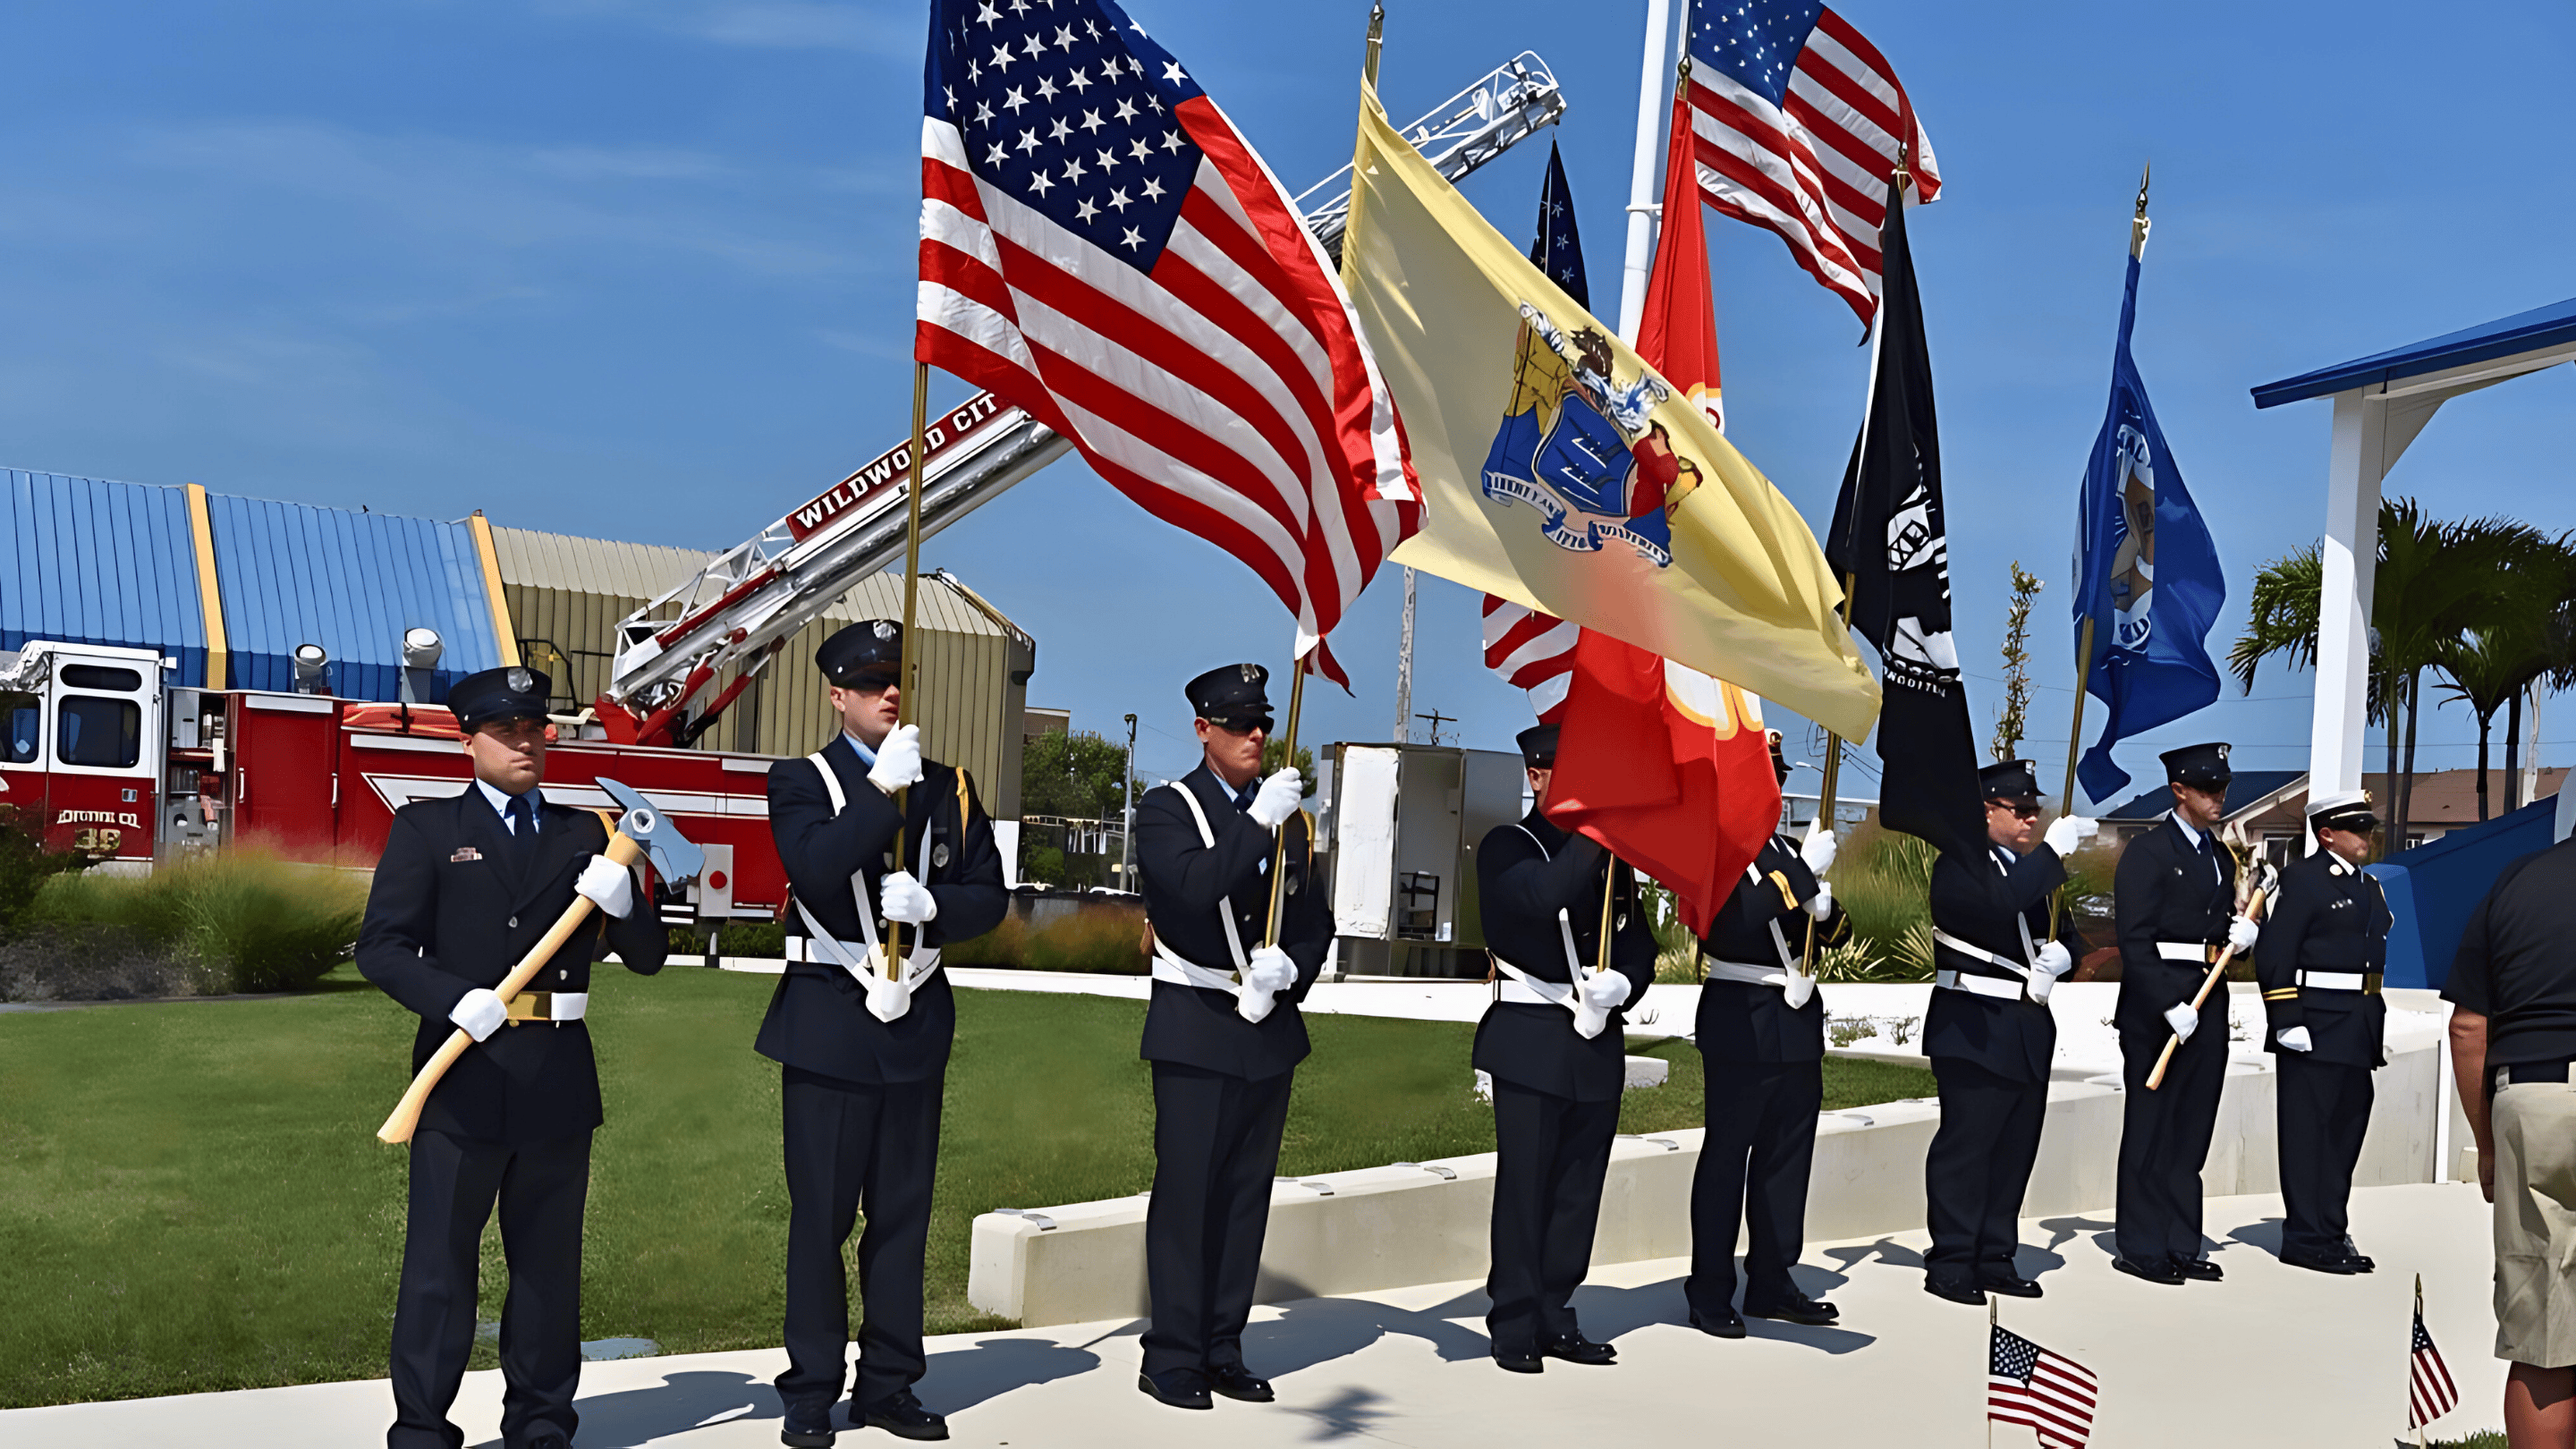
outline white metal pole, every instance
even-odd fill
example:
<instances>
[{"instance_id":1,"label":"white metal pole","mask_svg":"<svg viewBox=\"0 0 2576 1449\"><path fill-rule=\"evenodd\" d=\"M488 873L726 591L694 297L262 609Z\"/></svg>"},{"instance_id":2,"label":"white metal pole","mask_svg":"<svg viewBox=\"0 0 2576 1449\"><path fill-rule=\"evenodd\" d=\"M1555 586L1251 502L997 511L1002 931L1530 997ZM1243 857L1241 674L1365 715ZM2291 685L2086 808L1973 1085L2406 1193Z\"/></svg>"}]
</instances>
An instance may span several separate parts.
<instances>
[{"instance_id":1,"label":"white metal pole","mask_svg":"<svg viewBox=\"0 0 2576 1449\"><path fill-rule=\"evenodd\" d=\"M2385 467L2387 407L2369 388L2357 388L2334 396L2326 517L2322 540L2320 630L2316 656L2309 788L2312 794L2359 788L2363 771L2365 699L2369 668L2369 624L2373 593L2381 487ZM2318 848L2311 831L2307 850Z\"/></svg>"},{"instance_id":2,"label":"white metal pole","mask_svg":"<svg viewBox=\"0 0 2576 1449\"><path fill-rule=\"evenodd\" d=\"M1413 668L1416 613L1417 579L1416 570L1408 565L1403 571L1403 599L1399 669L1396 686L1396 703L1393 740L1397 744L1409 743L1410 699Z\"/></svg>"},{"instance_id":3,"label":"white metal pole","mask_svg":"<svg viewBox=\"0 0 2576 1449\"><path fill-rule=\"evenodd\" d=\"M1646 0L1646 23L1638 116L1626 233L1618 329L1623 340L1634 346L1640 325L1655 237L1661 182L1660 169L1662 130L1666 101L1665 85L1673 69L1668 62L1670 21L1675 0Z\"/></svg>"},{"instance_id":4,"label":"white metal pole","mask_svg":"<svg viewBox=\"0 0 2576 1449\"><path fill-rule=\"evenodd\" d=\"M1136 714L1130 713L1124 716L1128 736L1122 776L1122 840L1119 885L1121 890L1133 891L1135 887L1132 872L1133 786L1133 761L1138 720Z\"/></svg>"}]
</instances>

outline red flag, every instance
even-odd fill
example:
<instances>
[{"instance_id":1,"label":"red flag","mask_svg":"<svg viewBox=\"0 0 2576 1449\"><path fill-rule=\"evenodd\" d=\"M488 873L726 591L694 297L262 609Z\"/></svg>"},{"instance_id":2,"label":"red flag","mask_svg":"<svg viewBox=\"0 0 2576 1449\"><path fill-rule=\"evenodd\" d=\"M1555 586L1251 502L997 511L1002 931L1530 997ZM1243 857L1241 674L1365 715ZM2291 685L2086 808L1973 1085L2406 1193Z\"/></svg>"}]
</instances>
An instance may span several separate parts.
<instances>
[{"instance_id":1,"label":"red flag","mask_svg":"<svg viewBox=\"0 0 2576 1449\"><path fill-rule=\"evenodd\" d=\"M1638 354L1695 403L1721 434L1725 431L1715 317L1706 254L1700 191L1693 154L1691 110L1687 95L1676 93L1662 209L1662 233L1651 267L1637 345Z\"/></svg>"},{"instance_id":2,"label":"red flag","mask_svg":"<svg viewBox=\"0 0 2576 1449\"><path fill-rule=\"evenodd\" d=\"M1586 630L1578 644L1546 814L1564 829L1585 834L1676 893L1683 921L1695 935L1704 935L1739 874L1751 863L1778 820L1779 792L1769 761L1757 700L1738 689L1605 635Z\"/></svg>"}]
</instances>

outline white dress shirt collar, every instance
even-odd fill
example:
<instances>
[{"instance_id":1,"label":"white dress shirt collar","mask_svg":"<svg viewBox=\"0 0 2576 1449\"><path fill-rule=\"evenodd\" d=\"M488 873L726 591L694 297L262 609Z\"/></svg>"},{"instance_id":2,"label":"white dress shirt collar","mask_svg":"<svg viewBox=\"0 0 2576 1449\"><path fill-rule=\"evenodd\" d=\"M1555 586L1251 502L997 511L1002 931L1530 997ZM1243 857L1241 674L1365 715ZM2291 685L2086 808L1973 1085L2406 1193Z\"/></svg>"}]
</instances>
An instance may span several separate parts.
<instances>
[{"instance_id":1,"label":"white dress shirt collar","mask_svg":"<svg viewBox=\"0 0 2576 1449\"><path fill-rule=\"evenodd\" d=\"M515 822L510 813L511 802L522 797L503 792L477 776L474 782L475 786L500 817L506 831L515 835ZM535 809L542 803L542 792L532 791L536 798L530 800L533 822Z\"/></svg>"}]
</instances>

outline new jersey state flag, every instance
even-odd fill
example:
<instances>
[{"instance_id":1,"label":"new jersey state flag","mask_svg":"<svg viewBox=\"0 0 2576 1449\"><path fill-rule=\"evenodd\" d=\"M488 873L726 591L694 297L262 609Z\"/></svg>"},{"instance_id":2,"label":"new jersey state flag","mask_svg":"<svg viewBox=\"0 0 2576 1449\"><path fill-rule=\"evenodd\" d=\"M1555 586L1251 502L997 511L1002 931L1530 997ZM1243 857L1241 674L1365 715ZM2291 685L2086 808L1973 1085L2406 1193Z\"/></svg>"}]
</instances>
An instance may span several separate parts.
<instances>
[{"instance_id":1,"label":"new jersey state flag","mask_svg":"<svg viewBox=\"0 0 2576 1449\"><path fill-rule=\"evenodd\" d=\"M1394 560L1608 635L1760 695L1850 738L1865 737L1877 715L1880 691L1836 614L1841 592L1810 529L1767 479L1712 428L1704 414L1505 241L1389 124L1373 93L1364 93L1343 262L1345 284L1392 393L1424 494L1423 529L1396 549Z\"/></svg>"}]
</instances>

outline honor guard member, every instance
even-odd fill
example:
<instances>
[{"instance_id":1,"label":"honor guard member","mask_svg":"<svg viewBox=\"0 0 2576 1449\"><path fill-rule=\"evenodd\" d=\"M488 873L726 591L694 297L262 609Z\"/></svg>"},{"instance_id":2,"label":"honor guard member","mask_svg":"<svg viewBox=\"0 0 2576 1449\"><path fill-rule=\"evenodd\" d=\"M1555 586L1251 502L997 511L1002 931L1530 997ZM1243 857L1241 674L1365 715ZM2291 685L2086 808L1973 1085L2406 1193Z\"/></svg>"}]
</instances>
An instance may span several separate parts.
<instances>
[{"instance_id":1,"label":"honor guard member","mask_svg":"<svg viewBox=\"0 0 2576 1449\"><path fill-rule=\"evenodd\" d=\"M2098 824L2074 815L2056 820L2039 843L2040 790L2030 761L2008 759L1978 772L1987 825L1986 848L1972 856L1945 850L1936 863L1928 886L1936 978L1924 1026L1924 1048L1938 1083L1941 1121L1927 1153L1925 1176L1930 1249L1926 1257L1925 1291L1954 1302L1983 1305L1986 1293L2038 1298L2043 1290L2018 1272L2019 1214L2040 1141L2056 1037L2049 995L2086 947L2063 912L2057 938L2048 937L2052 894L2067 876L2065 860Z\"/></svg>"},{"instance_id":2,"label":"honor guard member","mask_svg":"<svg viewBox=\"0 0 2576 1449\"><path fill-rule=\"evenodd\" d=\"M2248 954L2259 939L2255 923L2236 913L2237 863L2215 834L2232 776L2226 743L2190 746L2163 754L2175 803L2165 821L2126 845L2115 875L2116 927L2123 972L2115 1015L2124 1061L2125 1104L2117 1183L2115 1268L2147 1281L2171 1285L2190 1279L2217 1281L2223 1271L2203 1254L2201 1173L2213 1132L2226 1066L2229 1030L2227 998L2222 988L2210 997L2216 1018L2205 1022L2191 1004L2209 970L2229 947ZM2168 1039L2182 1038L2159 1089L2145 1086Z\"/></svg>"},{"instance_id":3,"label":"honor guard member","mask_svg":"<svg viewBox=\"0 0 2576 1449\"><path fill-rule=\"evenodd\" d=\"M2357 1252L2347 1234L2349 1194L2374 1097L2372 1071L2385 1064L2382 980L2392 916L2379 881L2361 871L2378 824L2365 792L2354 790L2323 795L2309 802L2308 819L2319 848L2281 872L2277 898L2270 904L2256 955L2269 1032L2267 1048L2276 1053L2280 1176L2286 1216L2281 1255L2284 1263L2339 1275L2370 1271L2374 1263Z\"/></svg>"},{"instance_id":4,"label":"honor guard member","mask_svg":"<svg viewBox=\"0 0 2576 1449\"><path fill-rule=\"evenodd\" d=\"M1258 774L1272 722L1264 667L1247 663L1211 670L1186 684L1204 761L1181 779L1135 801L1135 845L1153 950L1151 995L1139 1055L1153 1065L1156 1167L1146 1224L1150 1323L1142 1338L1141 1390L1175 1408L1210 1409L1212 1392L1251 1402L1270 1402L1274 1390L1244 1364L1241 1339L1249 1318L1295 1066L1310 1052L1298 1005L1320 972L1332 931L1326 903L1312 881L1312 827L1300 806L1305 784L1294 767ZM1278 944L1265 942L1282 830L1287 830Z\"/></svg>"},{"instance_id":5,"label":"honor guard member","mask_svg":"<svg viewBox=\"0 0 2576 1449\"><path fill-rule=\"evenodd\" d=\"M604 858L610 834L598 815L543 800L551 680L541 672L514 666L476 672L455 683L448 697L474 768L474 783L456 796L408 803L395 813L369 896L355 956L361 973L421 1019L411 1054L415 1074L459 1028L476 1041L431 1090L411 1142L406 1242L391 1338L390 1375L396 1408L388 1449L458 1449L465 1435L447 1419L475 1340L480 1239L497 1202L510 1286L500 1312L499 1360L505 1383L501 1442L510 1449L566 1449L576 1432L583 1221L593 1132L603 1121L596 1064L585 1021L591 961L613 949L629 970L650 975L662 967L668 942L655 910L640 899L629 871ZM604 925L581 928L506 1006L494 989L550 931L579 895L596 903Z\"/></svg>"},{"instance_id":6,"label":"honor guard member","mask_svg":"<svg viewBox=\"0 0 2576 1449\"><path fill-rule=\"evenodd\" d=\"M1742 1338L1747 1330L1735 1307L1735 1244L1749 1218L1743 1315L1820 1326L1836 1321L1838 1310L1801 1292L1789 1275L1803 1251L1803 1220L1822 1094L1825 1016L1808 953L1845 940L1850 924L1820 877L1835 859L1836 836L1821 818L1803 844L1778 834L1765 843L1715 917L1700 948L1705 976L1694 1030L1704 1069L1706 1138L1691 1190L1693 1264L1684 1286L1692 1325L1717 1337ZM1788 772L1777 731L1768 740L1776 775L1785 784Z\"/></svg>"},{"instance_id":7,"label":"honor guard member","mask_svg":"<svg viewBox=\"0 0 2576 1449\"><path fill-rule=\"evenodd\" d=\"M1495 1362L1511 1372L1540 1373L1548 1356L1579 1364L1610 1364L1616 1350L1582 1337L1570 1299L1586 1276L1624 1081L1623 1007L1642 995L1654 976L1657 945L1639 904L1633 872L1589 837L1570 835L1544 817L1559 729L1542 724L1517 736L1535 801L1528 816L1487 833L1477 851L1481 923L1498 979L1474 1040L1473 1065L1491 1079L1498 1151L1491 1224L1488 1330ZM1605 893L1612 895L1610 969L1595 974Z\"/></svg>"},{"instance_id":8,"label":"honor guard member","mask_svg":"<svg viewBox=\"0 0 2576 1449\"><path fill-rule=\"evenodd\" d=\"M781 1066L785 1174L790 1200L783 1331L790 1367L775 1381L785 1412L781 1442L795 1447L833 1444L831 1412L846 1379L849 1332L844 1247L862 1208L866 1218L857 1253L863 1313L849 1422L913 1439L946 1439L945 1420L922 1407L911 1387L924 1374L923 1282L944 1076L956 1027L953 994L937 963L941 944L981 935L1000 922L1008 903L991 825L964 771L922 757L917 725L899 725L901 626L874 619L837 630L815 652L841 730L815 755L773 764L768 781L769 823L796 902L791 919L807 938L805 960L788 962L754 1045ZM899 926L904 960L889 970L884 948Z\"/></svg>"}]
</instances>

